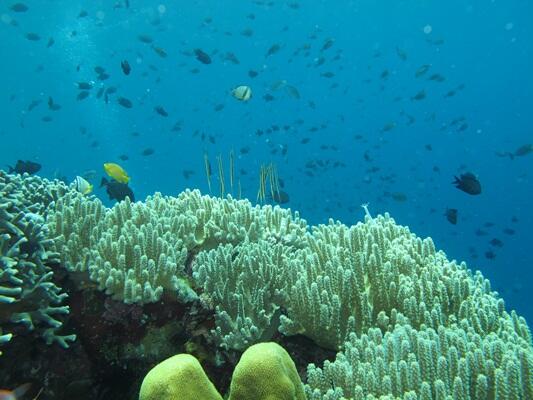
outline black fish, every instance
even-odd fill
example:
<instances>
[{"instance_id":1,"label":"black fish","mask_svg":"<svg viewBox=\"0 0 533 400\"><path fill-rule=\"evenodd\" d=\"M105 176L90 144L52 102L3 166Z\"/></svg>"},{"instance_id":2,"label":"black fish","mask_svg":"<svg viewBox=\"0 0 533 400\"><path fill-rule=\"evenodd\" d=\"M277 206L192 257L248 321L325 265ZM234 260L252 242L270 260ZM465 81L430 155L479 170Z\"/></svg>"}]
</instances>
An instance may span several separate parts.
<instances>
[{"instance_id":1,"label":"black fish","mask_svg":"<svg viewBox=\"0 0 533 400\"><path fill-rule=\"evenodd\" d=\"M154 109L158 114L164 117L168 117L168 112L161 106L156 106Z\"/></svg>"},{"instance_id":2,"label":"black fish","mask_svg":"<svg viewBox=\"0 0 533 400\"><path fill-rule=\"evenodd\" d=\"M118 103L125 108L132 108L133 104L132 103L129 99L123 97L119 97L117 100Z\"/></svg>"},{"instance_id":3,"label":"black fish","mask_svg":"<svg viewBox=\"0 0 533 400\"><path fill-rule=\"evenodd\" d=\"M15 166L16 167L13 167L9 166L9 168L8 173L12 173L14 172L18 174L28 173L29 175L34 174L40 170L42 166L39 164L28 160L26 161L18 160Z\"/></svg>"},{"instance_id":4,"label":"black fish","mask_svg":"<svg viewBox=\"0 0 533 400\"><path fill-rule=\"evenodd\" d=\"M127 196L133 202L135 201L133 192L127 184L123 183L113 180L108 181L104 176L101 181L100 187L106 186L106 191L108 195L111 200L116 199L114 200L120 201L124 200Z\"/></svg>"},{"instance_id":5,"label":"black fish","mask_svg":"<svg viewBox=\"0 0 533 400\"><path fill-rule=\"evenodd\" d=\"M53 102L55 101L51 98L53 97L49 97L48 100L48 106L50 110L55 111L57 111L62 108L61 107L59 104Z\"/></svg>"},{"instance_id":6,"label":"black fish","mask_svg":"<svg viewBox=\"0 0 533 400\"><path fill-rule=\"evenodd\" d=\"M149 156L154 154L155 150L152 148L147 148L143 150L141 154L143 156Z\"/></svg>"},{"instance_id":7,"label":"black fish","mask_svg":"<svg viewBox=\"0 0 533 400\"><path fill-rule=\"evenodd\" d=\"M290 200L289 194L284 191L280 190L281 191L274 191L273 196L270 193L269 198L270 198L275 202L279 204L284 204L289 202Z\"/></svg>"},{"instance_id":8,"label":"black fish","mask_svg":"<svg viewBox=\"0 0 533 400\"><path fill-rule=\"evenodd\" d=\"M77 96L77 100L79 101L83 100L89 96L89 92L85 90L86 91L80 91L78 95Z\"/></svg>"},{"instance_id":9,"label":"black fish","mask_svg":"<svg viewBox=\"0 0 533 400\"><path fill-rule=\"evenodd\" d=\"M26 34L25 38L32 41L33 42L37 42L35 41L41 40L41 35L40 37L37 33L31 32L27 33Z\"/></svg>"},{"instance_id":10,"label":"black fish","mask_svg":"<svg viewBox=\"0 0 533 400\"><path fill-rule=\"evenodd\" d=\"M10 9L11 10L15 12L25 12L29 10L28 6L23 3L16 3L11 6Z\"/></svg>"},{"instance_id":11,"label":"black fish","mask_svg":"<svg viewBox=\"0 0 533 400\"><path fill-rule=\"evenodd\" d=\"M481 185L479 181L475 175L470 172L466 172L468 173L461 174L459 178L455 176L455 180L453 183L457 188L468 194L473 195L477 195L481 193Z\"/></svg>"},{"instance_id":12,"label":"black fish","mask_svg":"<svg viewBox=\"0 0 533 400\"><path fill-rule=\"evenodd\" d=\"M457 221L458 211L457 209L453 209L447 208L445 214L444 214L446 218L451 224L456 225Z\"/></svg>"},{"instance_id":13,"label":"black fish","mask_svg":"<svg viewBox=\"0 0 533 400\"><path fill-rule=\"evenodd\" d=\"M193 50L197 60L204 64L211 64L212 61L209 55L200 49L198 48Z\"/></svg>"},{"instance_id":14,"label":"black fish","mask_svg":"<svg viewBox=\"0 0 533 400\"><path fill-rule=\"evenodd\" d=\"M131 71L131 68L127 60L123 60L121 63L121 67L123 72L125 75L129 75Z\"/></svg>"}]
</instances>

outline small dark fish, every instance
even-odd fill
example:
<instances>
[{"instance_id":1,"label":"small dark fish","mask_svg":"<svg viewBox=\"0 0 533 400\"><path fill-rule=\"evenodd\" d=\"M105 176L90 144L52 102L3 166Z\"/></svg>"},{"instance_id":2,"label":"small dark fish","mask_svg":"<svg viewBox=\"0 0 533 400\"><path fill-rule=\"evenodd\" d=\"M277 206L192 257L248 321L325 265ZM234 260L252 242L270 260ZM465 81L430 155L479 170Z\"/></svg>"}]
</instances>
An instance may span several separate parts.
<instances>
[{"instance_id":1,"label":"small dark fish","mask_svg":"<svg viewBox=\"0 0 533 400\"><path fill-rule=\"evenodd\" d=\"M334 43L334 39L333 38L329 38L325 40L320 51L324 51L332 47Z\"/></svg>"},{"instance_id":2,"label":"small dark fish","mask_svg":"<svg viewBox=\"0 0 533 400\"><path fill-rule=\"evenodd\" d=\"M31 111L40 104L41 104L42 101L40 100L33 100L28 106L27 110L29 111L27 112Z\"/></svg>"},{"instance_id":3,"label":"small dark fish","mask_svg":"<svg viewBox=\"0 0 533 400\"><path fill-rule=\"evenodd\" d=\"M420 77L427 73L427 72L430 68L430 65L425 64L427 65L422 65L422 66L418 68L415 74L415 77L419 78Z\"/></svg>"},{"instance_id":4,"label":"small dark fish","mask_svg":"<svg viewBox=\"0 0 533 400\"><path fill-rule=\"evenodd\" d=\"M169 114L168 113L162 106L156 106L154 109L158 114L164 117L168 117Z\"/></svg>"},{"instance_id":5,"label":"small dark fish","mask_svg":"<svg viewBox=\"0 0 533 400\"><path fill-rule=\"evenodd\" d=\"M105 73L105 69L103 67L99 66L95 66L94 69L95 72L100 75L100 74L104 74Z\"/></svg>"},{"instance_id":6,"label":"small dark fish","mask_svg":"<svg viewBox=\"0 0 533 400\"><path fill-rule=\"evenodd\" d=\"M266 57L268 57L277 53L281 48L282 47L278 44L273 44L268 50L265 56Z\"/></svg>"},{"instance_id":7,"label":"small dark fish","mask_svg":"<svg viewBox=\"0 0 533 400\"><path fill-rule=\"evenodd\" d=\"M265 101L269 102L275 99L271 94L268 93L264 95L263 98Z\"/></svg>"},{"instance_id":8,"label":"small dark fish","mask_svg":"<svg viewBox=\"0 0 533 400\"><path fill-rule=\"evenodd\" d=\"M88 90L92 89L93 85L91 83L85 82L79 82L77 83L78 89L83 90Z\"/></svg>"},{"instance_id":9,"label":"small dark fish","mask_svg":"<svg viewBox=\"0 0 533 400\"><path fill-rule=\"evenodd\" d=\"M289 194L284 191L280 190L278 191L273 191L273 197L271 193L269 196L274 202L275 202L279 204L284 204L289 202L290 200Z\"/></svg>"},{"instance_id":10,"label":"small dark fish","mask_svg":"<svg viewBox=\"0 0 533 400\"><path fill-rule=\"evenodd\" d=\"M141 154L143 156L149 156L154 154L155 152L156 151L152 148L147 148L143 150Z\"/></svg>"},{"instance_id":11,"label":"small dark fish","mask_svg":"<svg viewBox=\"0 0 533 400\"><path fill-rule=\"evenodd\" d=\"M398 56L402 61L406 61L407 60L407 56L406 52L398 47L396 47L396 53Z\"/></svg>"},{"instance_id":12,"label":"small dark fish","mask_svg":"<svg viewBox=\"0 0 533 400\"><path fill-rule=\"evenodd\" d=\"M166 58L167 57L167 53L166 52L163 48L155 46L152 46L152 48L156 53L157 54L162 58Z\"/></svg>"},{"instance_id":13,"label":"small dark fish","mask_svg":"<svg viewBox=\"0 0 533 400\"><path fill-rule=\"evenodd\" d=\"M123 72L125 75L129 75L131 71L131 69L130 65L127 60L123 60L121 63L121 67Z\"/></svg>"},{"instance_id":14,"label":"small dark fish","mask_svg":"<svg viewBox=\"0 0 533 400\"><path fill-rule=\"evenodd\" d=\"M132 108L133 105L131 101L128 99L124 97L119 97L117 100L118 104L125 108Z\"/></svg>"},{"instance_id":15,"label":"small dark fish","mask_svg":"<svg viewBox=\"0 0 533 400\"><path fill-rule=\"evenodd\" d=\"M515 230L510 228L507 228L503 229L503 232L508 235L513 235L515 234Z\"/></svg>"},{"instance_id":16,"label":"small dark fish","mask_svg":"<svg viewBox=\"0 0 533 400\"><path fill-rule=\"evenodd\" d=\"M183 170L183 175L185 179L188 179L193 175L196 173L192 170L185 170L187 169Z\"/></svg>"},{"instance_id":17,"label":"small dark fish","mask_svg":"<svg viewBox=\"0 0 533 400\"><path fill-rule=\"evenodd\" d=\"M10 8L11 11L18 12L25 12L29 10L28 6L26 4L22 3L14 3Z\"/></svg>"},{"instance_id":18,"label":"small dark fish","mask_svg":"<svg viewBox=\"0 0 533 400\"><path fill-rule=\"evenodd\" d=\"M34 33L30 32L25 35L25 38L31 41L38 41L42 38L36 33Z\"/></svg>"},{"instance_id":19,"label":"small dark fish","mask_svg":"<svg viewBox=\"0 0 533 400\"><path fill-rule=\"evenodd\" d=\"M529 154L533 152L533 144L525 144L516 149L514 153L514 156L524 156Z\"/></svg>"},{"instance_id":20,"label":"small dark fish","mask_svg":"<svg viewBox=\"0 0 533 400\"><path fill-rule=\"evenodd\" d=\"M47 115L48 116L43 116L41 119L41 121L46 122L50 122L54 119L51 116Z\"/></svg>"},{"instance_id":21,"label":"small dark fish","mask_svg":"<svg viewBox=\"0 0 533 400\"><path fill-rule=\"evenodd\" d=\"M457 209L453 209L447 208L444 215L445 215L446 218L451 224L456 225L457 221L458 214L458 210Z\"/></svg>"},{"instance_id":22,"label":"small dark fish","mask_svg":"<svg viewBox=\"0 0 533 400\"><path fill-rule=\"evenodd\" d=\"M88 91L81 91L77 96L77 100L80 101L85 99L89 96L90 92Z\"/></svg>"},{"instance_id":23,"label":"small dark fish","mask_svg":"<svg viewBox=\"0 0 533 400\"><path fill-rule=\"evenodd\" d=\"M34 174L40 170L42 166L38 163L27 160L28 161L18 160L14 167L8 166L9 168L8 173L14 173L12 172L19 174L27 173L31 175Z\"/></svg>"},{"instance_id":24,"label":"small dark fish","mask_svg":"<svg viewBox=\"0 0 533 400\"><path fill-rule=\"evenodd\" d=\"M104 88L103 87L99 89L96 96L98 99L101 98L104 92Z\"/></svg>"},{"instance_id":25,"label":"small dark fish","mask_svg":"<svg viewBox=\"0 0 533 400\"><path fill-rule=\"evenodd\" d=\"M417 101L422 100L426 98L426 94L425 90L420 90L415 96L411 97L411 100L413 100Z\"/></svg>"},{"instance_id":26,"label":"small dark fish","mask_svg":"<svg viewBox=\"0 0 533 400\"><path fill-rule=\"evenodd\" d=\"M138 40L142 42L143 43L147 44L151 44L153 42L153 38L151 36L143 34L139 35L138 36Z\"/></svg>"},{"instance_id":27,"label":"small dark fish","mask_svg":"<svg viewBox=\"0 0 533 400\"><path fill-rule=\"evenodd\" d=\"M468 173L461 174L459 178L455 176L455 180L453 183L457 188L468 194L473 195L479 195L481 192L481 186L480 182L477 178L473 173L467 172Z\"/></svg>"},{"instance_id":28,"label":"small dark fish","mask_svg":"<svg viewBox=\"0 0 533 400\"><path fill-rule=\"evenodd\" d=\"M78 18L84 18L88 16L89 15L87 11L83 10L78 14Z\"/></svg>"},{"instance_id":29,"label":"small dark fish","mask_svg":"<svg viewBox=\"0 0 533 400\"><path fill-rule=\"evenodd\" d=\"M250 78L254 78L258 76L258 72L254 70L250 70L248 71L248 75Z\"/></svg>"},{"instance_id":30,"label":"small dark fish","mask_svg":"<svg viewBox=\"0 0 533 400\"><path fill-rule=\"evenodd\" d=\"M113 86L111 86L106 89L105 90L105 94L113 94L117 92L117 88Z\"/></svg>"},{"instance_id":31,"label":"small dark fish","mask_svg":"<svg viewBox=\"0 0 533 400\"><path fill-rule=\"evenodd\" d=\"M118 158L123 161L127 161L129 158L129 156L124 154L123 154L118 157Z\"/></svg>"},{"instance_id":32,"label":"small dark fish","mask_svg":"<svg viewBox=\"0 0 533 400\"><path fill-rule=\"evenodd\" d=\"M211 64L212 61L210 56L199 48L195 48L197 49L194 49L194 53L197 60L204 64Z\"/></svg>"},{"instance_id":33,"label":"small dark fish","mask_svg":"<svg viewBox=\"0 0 533 400\"><path fill-rule=\"evenodd\" d=\"M334 77L336 75L332 72L328 72L330 71L322 73L320 75L321 77L330 78Z\"/></svg>"},{"instance_id":34,"label":"small dark fish","mask_svg":"<svg viewBox=\"0 0 533 400\"><path fill-rule=\"evenodd\" d=\"M111 200L116 199L114 200L120 201L124 200L127 196L133 202L135 201L133 192L127 184L123 183L113 180L108 181L104 176L101 181L100 187L106 186L106 191L108 195Z\"/></svg>"},{"instance_id":35,"label":"small dark fish","mask_svg":"<svg viewBox=\"0 0 533 400\"><path fill-rule=\"evenodd\" d=\"M433 74L427 79L429 80L438 82L442 82L445 81L445 77L440 74L436 73L437 74Z\"/></svg>"},{"instance_id":36,"label":"small dark fish","mask_svg":"<svg viewBox=\"0 0 533 400\"><path fill-rule=\"evenodd\" d=\"M57 110L61 109L61 106L53 101L52 97L49 97L48 100L48 106L50 110L55 111L59 111Z\"/></svg>"},{"instance_id":37,"label":"small dark fish","mask_svg":"<svg viewBox=\"0 0 533 400\"><path fill-rule=\"evenodd\" d=\"M97 77L98 80L102 81L107 80L110 76L110 75L104 72L104 73L99 74Z\"/></svg>"},{"instance_id":38,"label":"small dark fish","mask_svg":"<svg viewBox=\"0 0 533 400\"><path fill-rule=\"evenodd\" d=\"M235 65L240 64L240 62L234 53L230 52L228 52L224 55L223 59L226 61L228 61Z\"/></svg>"},{"instance_id":39,"label":"small dark fish","mask_svg":"<svg viewBox=\"0 0 533 400\"><path fill-rule=\"evenodd\" d=\"M492 238L494 239L490 240L489 244L495 247L503 247L503 242L501 240L497 238Z\"/></svg>"},{"instance_id":40,"label":"small dark fish","mask_svg":"<svg viewBox=\"0 0 533 400\"><path fill-rule=\"evenodd\" d=\"M224 104L217 104L216 106L215 104L214 111L218 112L222 110L224 108Z\"/></svg>"},{"instance_id":41,"label":"small dark fish","mask_svg":"<svg viewBox=\"0 0 533 400\"><path fill-rule=\"evenodd\" d=\"M47 48L49 48L53 46L55 42L55 40L51 37L50 37L47 44Z\"/></svg>"},{"instance_id":42,"label":"small dark fish","mask_svg":"<svg viewBox=\"0 0 533 400\"><path fill-rule=\"evenodd\" d=\"M489 250L485 252L485 256L486 258L491 260L496 258L496 254L491 250Z\"/></svg>"}]
</instances>

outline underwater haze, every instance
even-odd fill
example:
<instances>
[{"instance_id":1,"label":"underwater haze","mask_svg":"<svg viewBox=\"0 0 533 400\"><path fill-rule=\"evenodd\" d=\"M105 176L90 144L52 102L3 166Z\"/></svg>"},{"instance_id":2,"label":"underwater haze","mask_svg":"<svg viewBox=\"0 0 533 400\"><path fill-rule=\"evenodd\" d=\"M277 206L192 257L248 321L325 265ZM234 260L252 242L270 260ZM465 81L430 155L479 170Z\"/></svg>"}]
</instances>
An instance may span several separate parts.
<instances>
[{"instance_id":1,"label":"underwater haze","mask_svg":"<svg viewBox=\"0 0 533 400\"><path fill-rule=\"evenodd\" d=\"M0 2L0 141L0 169L23 172L25 160L41 165L37 175L74 184L77 176L93 186L92 193L110 207L130 189L137 202L156 192L176 196L189 187L214 196L230 194L258 203L271 203L296 211L310 224L326 223L331 218L350 226L364 219L363 203L373 215L389 213L399 225L405 225L420 237L431 237L450 259L465 261L469 269L480 270L504 299L506 306L533 322L533 236L531 230L533 223L533 3L525 0L459 1L352 1L292 0L170 1L114 0L84 2L71 0L15 0ZM266 177L279 183L261 193L262 167L277 172ZM104 163L115 163L131 178L121 184L117 174L104 169ZM225 184L221 194L221 174Z\"/></svg>"},{"instance_id":2,"label":"underwater haze","mask_svg":"<svg viewBox=\"0 0 533 400\"><path fill-rule=\"evenodd\" d=\"M130 185L139 200L156 191L173 195L189 187L208 193L203 156L207 152L214 166L217 154L227 159L233 149L243 197L256 200L260 164L274 162L291 200L285 206L298 211L311 223L326 222L329 217L350 224L363 218L361 203L369 203L372 213L386 212L421 236L431 236L448 255L484 273L511 306L533 321L530 293L533 289L531 239L533 185L531 179L533 156L513 157L504 155L532 142L533 28L527 18L533 14L533 6L527 1L432 2L308 1L192 1L185 4L146 1L110 2L42 1L26 1L27 12L14 12L9 1L2 4L0 79L2 83L0 138L3 169L21 159L39 162L44 177L65 177L69 182L88 171L98 171L93 184L99 186L103 162L118 162L132 177ZM454 176L466 171L476 173L483 185L483 192L475 198L452 187ZM248 102L239 102L230 92L239 85L249 86L254 94ZM78 81L92 84L88 97L78 101ZM458 209L458 223L452 226L443 215L448 207ZM213 61L207 65L195 58L195 48L207 53ZM116 93L96 98L100 88L117 88ZM132 100L132 108L123 108L117 101L118 96ZM62 108L54 112L46 105L50 96ZM103 67L109 78L100 81L94 67ZM132 66L128 76L120 68L124 59ZM160 105L169 114L166 118L153 110ZM426 98L415 101L414 97L423 90ZM39 40L28 40L28 33L38 34ZM495 238L502 241L501 247L489 244ZM298 95L291 93L283 84L296 88ZM155 152L147 157L141 153L150 148ZM105 200L104 187L95 193Z\"/></svg>"}]
</instances>

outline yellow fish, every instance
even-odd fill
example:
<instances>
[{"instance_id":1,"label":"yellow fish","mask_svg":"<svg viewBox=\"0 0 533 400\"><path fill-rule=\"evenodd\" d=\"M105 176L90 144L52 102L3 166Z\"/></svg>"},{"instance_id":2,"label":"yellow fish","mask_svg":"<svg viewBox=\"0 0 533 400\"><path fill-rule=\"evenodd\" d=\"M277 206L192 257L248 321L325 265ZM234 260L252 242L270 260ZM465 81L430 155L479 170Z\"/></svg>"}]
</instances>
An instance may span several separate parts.
<instances>
[{"instance_id":1,"label":"yellow fish","mask_svg":"<svg viewBox=\"0 0 533 400\"><path fill-rule=\"evenodd\" d=\"M127 173L122 167L115 163L104 163L104 169L107 175L119 182L122 183L126 184L129 182L130 178Z\"/></svg>"}]
</instances>

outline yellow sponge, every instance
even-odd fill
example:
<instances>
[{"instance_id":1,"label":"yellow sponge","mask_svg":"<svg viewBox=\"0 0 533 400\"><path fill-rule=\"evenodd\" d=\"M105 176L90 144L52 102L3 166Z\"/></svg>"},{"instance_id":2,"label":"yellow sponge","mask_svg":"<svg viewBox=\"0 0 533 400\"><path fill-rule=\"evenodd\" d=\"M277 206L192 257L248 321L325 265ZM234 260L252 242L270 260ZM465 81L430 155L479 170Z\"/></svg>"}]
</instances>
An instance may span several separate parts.
<instances>
[{"instance_id":1,"label":"yellow sponge","mask_svg":"<svg viewBox=\"0 0 533 400\"><path fill-rule=\"evenodd\" d=\"M222 400L221 396L218 392L205 373L197 359L193 356L188 354L178 354L163 361L150 370L143 380L140 391L139 400Z\"/></svg>"},{"instance_id":2,"label":"yellow sponge","mask_svg":"<svg viewBox=\"0 0 533 400\"><path fill-rule=\"evenodd\" d=\"M231 383L229 400L305 400L303 386L293 361L288 353L276 343L269 342L256 344L248 348L243 354L234 371Z\"/></svg>"}]
</instances>

